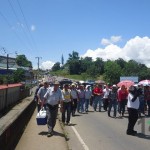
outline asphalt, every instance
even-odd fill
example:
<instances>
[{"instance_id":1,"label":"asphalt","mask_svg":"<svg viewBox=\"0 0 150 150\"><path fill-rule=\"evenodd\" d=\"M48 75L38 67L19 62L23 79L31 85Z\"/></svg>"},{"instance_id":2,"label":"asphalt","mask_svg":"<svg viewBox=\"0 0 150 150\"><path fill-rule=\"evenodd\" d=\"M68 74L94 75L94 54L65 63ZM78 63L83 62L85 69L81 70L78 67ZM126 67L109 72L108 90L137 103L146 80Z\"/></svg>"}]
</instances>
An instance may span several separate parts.
<instances>
[{"instance_id":1,"label":"asphalt","mask_svg":"<svg viewBox=\"0 0 150 150\"><path fill-rule=\"evenodd\" d=\"M65 135L64 131L60 123L59 116L58 117L55 128L54 129L54 135L50 137L47 137L47 125L37 125L36 119L37 111L38 110L35 110L28 124L25 129L23 134L15 149L16 150L43 150L67 150L69 149L68 146Z\"/></svg>"}]
</instances>

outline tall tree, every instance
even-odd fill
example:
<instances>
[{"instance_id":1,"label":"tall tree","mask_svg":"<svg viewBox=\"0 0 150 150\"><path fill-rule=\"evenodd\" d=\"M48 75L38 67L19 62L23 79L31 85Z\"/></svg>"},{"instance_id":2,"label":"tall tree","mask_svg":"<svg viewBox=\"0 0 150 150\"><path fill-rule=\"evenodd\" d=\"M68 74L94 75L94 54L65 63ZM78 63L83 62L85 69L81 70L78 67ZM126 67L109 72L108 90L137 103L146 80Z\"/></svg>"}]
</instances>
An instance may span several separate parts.
<instances>
[{"instance_id":1,"label":"tall tree","mask_svg":"<svg viewBox=\"0 0 150 150\"><path fill-rule=\"evenodd\" d=\"M64 65L64 60L63 53L61 59L61 64Z\"/></svg>"},{"instance_id":2,"label":"tall tree","mask_svg":"<svg viewBox=\"0 0 150 150\"><path fill-rule=\"evenodd\" d=\"M110 60L106 62L104 66L104 73L105 71L104 75L104 79L111 84L117 84L119 81L121 74L121 70L122 72L121 68L116 62L112 61L110 61Z\"/></svg>"},{"instance_id":3,"label":"tall tree","mask_svg":"<svg viewBox=\"0 0 150 150\"><path fill-rule=\"evenodd\" d=\"M32 65L31 61L28 60L25 55L18 55L16 58L16 62L19 66L26 67L31 67L32 69Z\"/></svg>"},{"instance_id":4,"label":"tall tree","mask_svg":"<svg viewBox=\"0 0 150 150\"><path fill-rule=\"evenodd\" d=\"M75 60L79 60L80 57L79 56L78 52L73 51L71 55L70 53L69 56L68 61Z\"/></svg>"},{"instance_id":5,"label":"tall tree","mask_svg":"<svg viewBox=\"0 0 150 150\"><path fill-rule=\"evenodd\" d=\"M104 62L102 58L97 58L95 62L94 63L99 74L103 74L104 72Z\"/></svg>"},{"instance_id":6,"label":"tall tree","mask_svg":"<svg viewBox=\"0 0 150 150\"><path fill-rule=\"evenodd\" d=\"M81 58L80 63L81 67L80 68L81 73L85 73L90 66L91 66L93 62L92 63L92 58L90 57L84 57L86 58Z\"/></svg>"}]
</instances>

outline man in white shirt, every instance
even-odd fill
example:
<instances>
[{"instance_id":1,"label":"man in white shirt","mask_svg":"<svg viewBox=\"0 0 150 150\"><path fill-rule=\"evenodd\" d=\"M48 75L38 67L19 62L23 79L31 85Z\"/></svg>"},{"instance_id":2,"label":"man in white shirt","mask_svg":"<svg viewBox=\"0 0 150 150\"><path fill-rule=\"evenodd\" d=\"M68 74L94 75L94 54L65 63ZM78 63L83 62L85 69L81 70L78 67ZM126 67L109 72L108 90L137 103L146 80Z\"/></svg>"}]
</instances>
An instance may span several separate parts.
<instances>
[{"instance_id":1,"label":"man in white shirt","mask_svg":"<svg viewBox=\"0 0 150 150\"><path fill-rule=\"evenodd\" d=\"M55 126L56 122L56 120L58 112L58 104L60 104L62 100L62 93L60 89L59 88L59 83L60 82L56 81L54 82L54 86L49 88L44 96L45 100L46 108L47 120L48 132L47 136L49 137L53 135L53 130Z\"/></svg>"}]
</instances>

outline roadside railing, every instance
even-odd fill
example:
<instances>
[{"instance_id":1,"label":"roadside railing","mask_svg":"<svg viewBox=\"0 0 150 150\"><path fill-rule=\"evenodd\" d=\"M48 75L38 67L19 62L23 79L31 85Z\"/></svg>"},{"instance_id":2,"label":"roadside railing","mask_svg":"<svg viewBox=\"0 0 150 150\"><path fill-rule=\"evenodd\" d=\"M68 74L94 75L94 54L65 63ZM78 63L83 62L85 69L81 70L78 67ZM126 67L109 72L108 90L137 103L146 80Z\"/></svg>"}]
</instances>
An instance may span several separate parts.
<instances>
[{"instance_id":1,"label":"roadside railing","mask_svg":"<svg viewBox=\"0 0 150 150\"><path fill-rule=\"evenodd\" d=\"M25 87L21 84L20 83L18 84L2 85L0 85L0 112L5 111L10 107L14 105L20 101L21 100L29 96L30 94L30 89L25 89Z\"/></svg>"}]
</instances>

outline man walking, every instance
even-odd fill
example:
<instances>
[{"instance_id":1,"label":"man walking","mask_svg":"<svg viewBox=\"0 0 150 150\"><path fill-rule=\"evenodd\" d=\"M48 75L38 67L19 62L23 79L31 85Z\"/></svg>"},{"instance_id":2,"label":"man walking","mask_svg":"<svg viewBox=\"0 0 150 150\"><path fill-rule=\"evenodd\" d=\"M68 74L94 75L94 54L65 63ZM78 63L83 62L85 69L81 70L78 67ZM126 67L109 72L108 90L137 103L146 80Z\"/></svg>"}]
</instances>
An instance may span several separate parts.
<instances>
[{"instance_id":1,"label":"man walking","mask_svg":"<svg viewBox=\"0 0 150 150\"><path fill-rule=\"evenodd\" d=\"M62 93L59 87L59 83L60 82L56 81L54 82L54 86L49 88L45 95L44 95L46 107L47 120L48 132L47 136L49 137L53 135L53 130L55 126L56 122L56 120L58 112L58 103L59 105L62 100Z\"/></svg>"}]
</instances>

